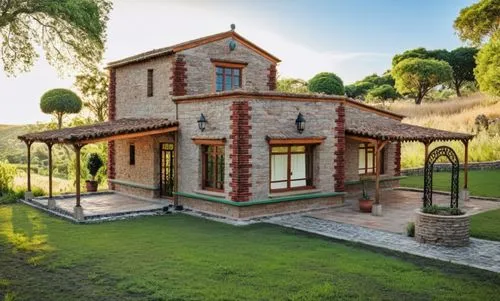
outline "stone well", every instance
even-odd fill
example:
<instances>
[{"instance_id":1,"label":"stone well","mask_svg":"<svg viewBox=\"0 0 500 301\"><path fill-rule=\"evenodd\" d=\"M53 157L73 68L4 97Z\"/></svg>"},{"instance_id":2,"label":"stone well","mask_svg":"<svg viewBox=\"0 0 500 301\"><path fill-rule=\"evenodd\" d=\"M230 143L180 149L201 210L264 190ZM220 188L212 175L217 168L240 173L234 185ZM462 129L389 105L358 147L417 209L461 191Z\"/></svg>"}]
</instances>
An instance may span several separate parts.
<instances>
[{"instance_id":1,"label":"stone well","mask_svg":"<svg viewBox=\"0 0 500 301\"><path fill-rule=\"evenodd\" d=\"M419 242L454 247L465 246L469 244L470 215L468 214L453 216L446 216L422 213L420 209L416 210L415 227L415 239Z\"/></svg>"}]
</instances>

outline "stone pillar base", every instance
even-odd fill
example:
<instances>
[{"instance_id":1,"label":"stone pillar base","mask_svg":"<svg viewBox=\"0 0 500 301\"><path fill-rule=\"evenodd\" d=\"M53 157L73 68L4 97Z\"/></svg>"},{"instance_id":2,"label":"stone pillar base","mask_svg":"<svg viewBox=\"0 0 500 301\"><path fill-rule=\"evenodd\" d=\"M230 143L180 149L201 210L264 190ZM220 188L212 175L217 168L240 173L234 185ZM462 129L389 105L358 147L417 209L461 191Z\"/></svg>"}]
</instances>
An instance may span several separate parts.
<instances>
[{"instance_id":1,"label":"stone pillar base","mask_svg":"<svg viewBox=\"0 0 500 301\"><path fill-rule=\"evenodd\" d=\"M83 207L80 206L80 207L75 206L74 209L74 218L79 221L83 221L84 219Z\"/></svg>"},{"instance_id":2,"label":"stone pillar base","mask_svg":"<svg viewBox=\"0 0 500 301\"><path fill-rule=\"evenodd\" d=\"M469 192L468 189L462 189L459 194L459 200L464 201L465 201L465 202L470 200Z\"/></svg>"},{"instance_id":3,"label":"stone pillar base","mask_svg":"<svg viewBox=\"0 0 500 301\"><path fill-rule=\"evenodd\" d=\"M55 199L51 198L49 198L48 201L48 208L52 210L56 208L56 203Z\"/></svg>"},{"instance_id":4,"label":"stone pillar base","mask_svg":"<svg viewBox=\"0 0 500 301\"><path fill-rule=\"evenodd\" d=\"M30 191L26 191L24 194L24 198L25 200L29 200L33 199L34 196L32 192Z\"/></svg>"},{"instance_id":5,"label":"stone pillar base","mask_svg":"<svg viewBox=\"0 0 500 301\"><path fill-rule=\"evenodd\" d=\"M373 204L372 207L372 215L375 216L382 216L382 204Z\"/></svg>"}]
</instances>

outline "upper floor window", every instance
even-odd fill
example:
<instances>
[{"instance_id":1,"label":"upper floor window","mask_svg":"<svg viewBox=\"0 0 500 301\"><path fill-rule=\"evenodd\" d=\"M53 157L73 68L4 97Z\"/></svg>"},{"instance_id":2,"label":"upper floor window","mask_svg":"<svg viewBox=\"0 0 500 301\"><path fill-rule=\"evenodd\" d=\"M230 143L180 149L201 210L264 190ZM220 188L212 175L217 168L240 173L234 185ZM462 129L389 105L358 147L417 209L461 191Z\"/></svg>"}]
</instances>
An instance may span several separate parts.
<instances>
[{"instance_id":1,"label":"upper floor window","mask_svg":"<svg viewBox=\"0 0 500 301\"><path fill-rule=\"evenodd\" d=\"M147 95L148 97L152 97L153 95L153 69L148 69L147 72Z\"/></svg>"},{"instance_id":2,"label":"upper floor window","mask_svg":"<svg viewBox=\"0 0 500 301\"><path fill-rule=\"evenodd\" d=\"M216 92L233 90L234 89L241 88L241 81L242 69L240 68L216 66Z\"/></svg>"},{"instance_id":3,"label":"upper floor window","mask_svg":"<svg viewBox=\"0 0 500 301\"><path fill-rule=\"evenodd\" d=\"M275 192L280 191L284 191L298 189L312 188L313 186L312 168L313 164L313 159L312 150L313 146L309 145L288 145L284 146L271 146L271 168L270 190Z\"/></svg>"}]
</instances>

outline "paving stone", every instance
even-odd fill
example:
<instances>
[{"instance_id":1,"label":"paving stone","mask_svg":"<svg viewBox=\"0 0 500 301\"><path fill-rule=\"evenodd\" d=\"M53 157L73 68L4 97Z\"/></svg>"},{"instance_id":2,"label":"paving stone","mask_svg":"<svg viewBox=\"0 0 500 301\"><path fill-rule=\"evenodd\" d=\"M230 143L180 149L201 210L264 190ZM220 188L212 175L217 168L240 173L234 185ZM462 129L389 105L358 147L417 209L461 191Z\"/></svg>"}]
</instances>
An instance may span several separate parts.
<instances>
[{"instance_id":1,"label":"paving stone","mask_svg":"<svg viewBox=\"0 0 500 301\"><path fill-rule=\"evenodd\" d=\"M341 240L351 241L410 254L468 266L500 273L500 242L491 241L471 238L469 246L463 247L446 247L419 243L412 238L406 236L401 234L366 228L356 225L341 223L329 220L324 220L300 214L293 214L266 219L265 222L299 230Z\"/></svg>"}]
</instances>

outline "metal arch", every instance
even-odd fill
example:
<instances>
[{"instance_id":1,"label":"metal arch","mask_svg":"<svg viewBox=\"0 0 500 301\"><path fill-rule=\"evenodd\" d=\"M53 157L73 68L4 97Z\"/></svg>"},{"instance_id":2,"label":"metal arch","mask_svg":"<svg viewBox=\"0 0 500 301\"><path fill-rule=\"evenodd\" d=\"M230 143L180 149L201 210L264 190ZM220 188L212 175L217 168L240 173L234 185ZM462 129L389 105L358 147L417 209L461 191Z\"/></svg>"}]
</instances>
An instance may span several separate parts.
<instances>
[{"instance_id":1,"label":"metal arch","mask_svg":"<svg viewBox=\"0 0 500 301\"><path fill-rule=\"evenodd\" d=\"M450 208L458 208L458 198L459 176L459 161L458 157L453 149L447 146L440 146L431 151L426 159L424 171L424 190L423 203L424 207L432 205L433 183L433 170L434 164L438 158L444 156L448 158L452 165L451 186L451 193Z\"/></svg>"}]
</instances>

